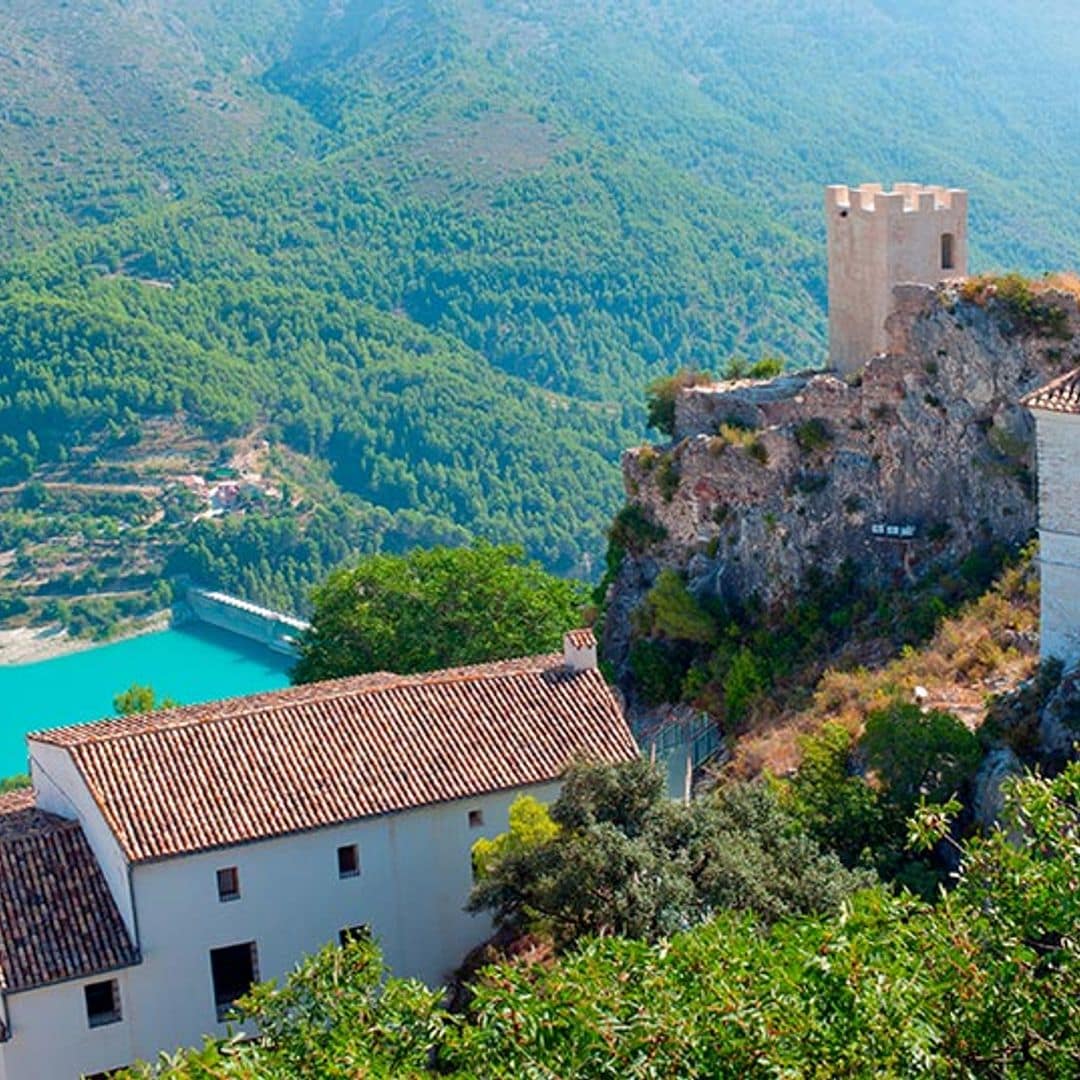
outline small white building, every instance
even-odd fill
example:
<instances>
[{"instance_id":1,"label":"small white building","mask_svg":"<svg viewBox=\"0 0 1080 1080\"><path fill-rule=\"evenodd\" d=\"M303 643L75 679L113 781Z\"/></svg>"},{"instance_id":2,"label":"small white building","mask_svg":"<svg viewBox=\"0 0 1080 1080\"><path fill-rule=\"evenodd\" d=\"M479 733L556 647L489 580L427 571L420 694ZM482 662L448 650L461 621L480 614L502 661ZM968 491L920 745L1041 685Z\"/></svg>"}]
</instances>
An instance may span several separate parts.
<instances>
[{"instance_id":1,"label":"small white building","mask_svg":"<svg viewBox=\"0 0 1080 1080\"><path fill-rule=\"evenodd\" d=\"M28 737L33 787L0 800L0 1080L67 1080L105 1072L226 1031L223 1021L232 1003L256 980L282 977L305 955L354 932L378 938L391 971L438 985L491 930L490 920L463 911L471 884L471 848L476 839L507 830L509 805L522 792L553 800L564 768L578 754L609 763L632 759L638 751L610 688L597 670L591 632L569 634L565 653L408 677L378 674L291 688L284 691L38 733Z\"/></svg>"},{"instance_id":2,"label":"small white building","mask_svg":"<svg viewBox=\"0 0 1080 1080\"><path fill-rule=\"evenodd\" d=\"M1039 527L1041 591L1041 655L1043 659L1058 658L1070 669L1080 664L1080 368L1056 379L1025 397L1022 403L1032 410L1036 418L1039 497Z\"/></svg>"}]
</instances>

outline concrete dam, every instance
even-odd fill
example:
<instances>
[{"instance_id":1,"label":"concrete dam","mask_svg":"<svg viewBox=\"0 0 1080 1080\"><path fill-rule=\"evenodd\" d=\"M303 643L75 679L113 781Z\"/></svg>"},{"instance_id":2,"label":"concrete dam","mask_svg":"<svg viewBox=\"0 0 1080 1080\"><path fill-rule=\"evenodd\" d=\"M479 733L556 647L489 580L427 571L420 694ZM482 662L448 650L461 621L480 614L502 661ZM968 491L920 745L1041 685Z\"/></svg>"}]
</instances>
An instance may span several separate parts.
<instances>
[{"instance_id":1,"label":"concrete dam","mask_svg":"<svg viewBox=\"0 0 1080 1080\"><path fill-rule=\"evenodd\" d=\"M187 589L186 601L193 618L263 644L277 652L288 655L295 654L298 636L309 628L309 623L295 617L264 608L227 594L192 586Z\"/></svg>"}]
</instances>

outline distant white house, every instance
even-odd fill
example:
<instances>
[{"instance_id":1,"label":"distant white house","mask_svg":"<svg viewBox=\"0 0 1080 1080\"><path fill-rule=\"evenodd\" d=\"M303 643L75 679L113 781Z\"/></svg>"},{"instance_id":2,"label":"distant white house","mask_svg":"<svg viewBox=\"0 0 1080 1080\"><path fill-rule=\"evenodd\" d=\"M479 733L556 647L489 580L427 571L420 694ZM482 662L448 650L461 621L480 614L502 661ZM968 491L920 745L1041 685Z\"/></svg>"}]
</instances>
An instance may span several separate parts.
<instances>
[{"instance_id":1,"label":"distant white house","mask_svg":"<svg viewBox=\"0 0 1080 1080\"><path fill-rule=\"evenodd\" d=\"M409 677L379 674L30 735L32 788L0 800L0 1080L66 1080L104 1072L225 1031L222 1021L232 1002L256 980L285 975L302 956L353 933L373 933L393 971L438 984L490 930L490 920L463 912L471 881L471 848L476 839L506 830L510 803L523 791L552 800L564 768L576 754L611 763L630 759L638 752L615 698L596 668L595 639L585 630L568 636L564 653Z\"/></svg>"},{"instance_id":2,"label":"distant white house","mask_svg":"<svg viewBox=\"0 0 1080 1080\"><path fill-rule=\"evenodd\" d=\"M1059 658L1070 669L1080 664L1080 368L1062 376L1025 397L1022 401L1036 416L1038 452L1040 569L1041 579L1041 654L1044 659Z\"/></svg>"}]
</instances>

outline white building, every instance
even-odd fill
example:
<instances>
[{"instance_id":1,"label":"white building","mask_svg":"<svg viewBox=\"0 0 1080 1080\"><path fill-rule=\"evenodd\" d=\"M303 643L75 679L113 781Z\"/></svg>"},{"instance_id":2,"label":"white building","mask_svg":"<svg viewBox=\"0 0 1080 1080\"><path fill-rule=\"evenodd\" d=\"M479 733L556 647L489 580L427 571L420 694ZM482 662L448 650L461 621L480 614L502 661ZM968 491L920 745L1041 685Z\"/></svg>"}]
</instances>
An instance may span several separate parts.
<instances>
[{"instance_id":1,"label":"white building","mask_svg":"<svg viewBox=\"0 0 1080 1080\"><path fill-rule=\"evenodd\" d=\"M1070 669L1080 664L1080 368L1055 380L1024 398L1023 402L1036 417L1039 489L1039 523L1041 591L1041 654L1044 659L1058 658Z\"/></svg>"},{"instance_id":2,"label":"white building","mask_svg":"<svg viewBox=\"0 0 1080 1080\"><path fill-rule=\"evenodd\" d=\"M611 763L630 759L638 752L619 708L596 666L593 634L569 634L564 654L412 676L362 676L238 699L39 733L28 737L33 788L0 800L0 1080L76 1080L224 1033L228 1007L254 980L284 976L300 958L353 931L374 934L392 971L438 984L490 931L490 921L462 911L471 885L471 847L477 838L506 831L510 803L523 791L551 801L564 768L576 754Z\"/></svg>"}]
</instances>

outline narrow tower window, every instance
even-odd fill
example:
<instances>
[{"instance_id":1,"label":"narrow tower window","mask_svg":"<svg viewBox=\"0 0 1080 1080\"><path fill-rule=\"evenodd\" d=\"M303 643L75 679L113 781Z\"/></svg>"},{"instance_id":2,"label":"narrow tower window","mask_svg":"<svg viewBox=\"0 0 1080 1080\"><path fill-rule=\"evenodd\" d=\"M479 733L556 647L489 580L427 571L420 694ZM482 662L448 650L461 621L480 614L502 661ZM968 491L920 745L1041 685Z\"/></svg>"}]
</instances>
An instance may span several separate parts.
<instances>
[{"instance_id":1,"label":"narrow tower window","mask_svg":"<svg viewBox=\"0 0 1080 1080\"><path fill-rule=\"evenodd\" d=\"M953 234L946 233L941 235L941 270L951 270L955 268L954 253L954 238Z\"/></svg>"}]
</instances>

